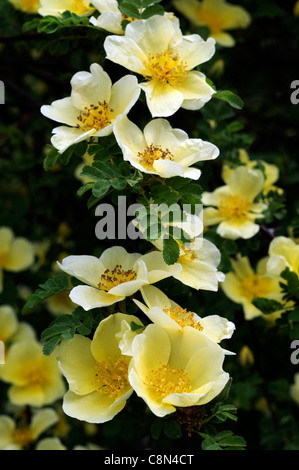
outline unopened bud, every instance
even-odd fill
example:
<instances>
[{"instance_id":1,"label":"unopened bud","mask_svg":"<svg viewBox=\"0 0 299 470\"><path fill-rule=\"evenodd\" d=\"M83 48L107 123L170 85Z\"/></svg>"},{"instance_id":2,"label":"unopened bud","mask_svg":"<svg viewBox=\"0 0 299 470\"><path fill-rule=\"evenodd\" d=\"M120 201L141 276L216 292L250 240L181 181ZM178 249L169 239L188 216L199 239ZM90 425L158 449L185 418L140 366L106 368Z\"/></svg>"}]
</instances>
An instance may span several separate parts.
<instances>
[{"instance_id":1,"label":"unopened bud","mask_svg":"<svg viewBox=\"0 0 299 470\"><path fill-rule=\"evenodd\" d=\"M254 356L250 348L246 345L244 345L241 350L239 354L239 361L242 367L246 367L250 366L254 364Z\"/></svg>"}]
</instances>

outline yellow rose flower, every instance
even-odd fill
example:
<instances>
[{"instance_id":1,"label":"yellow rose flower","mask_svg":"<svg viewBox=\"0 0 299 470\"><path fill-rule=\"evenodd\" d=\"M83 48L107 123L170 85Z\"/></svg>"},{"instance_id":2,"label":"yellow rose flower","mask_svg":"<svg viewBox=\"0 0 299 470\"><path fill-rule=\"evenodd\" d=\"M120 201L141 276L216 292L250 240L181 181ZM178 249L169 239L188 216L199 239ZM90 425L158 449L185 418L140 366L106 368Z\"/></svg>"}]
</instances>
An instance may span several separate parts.
<instances>
[{"instance_id":1,"label":"yellow rose flower","mask_svg":"<svg viewBox=\"0 0 299 470\"><path fill-rule=\"evenodd\" d=\"M248 168L254 169L258 163L262 164L264 168L265 178L263 192L265 196L269 191L274 190L282 194L283 190L277 187L274 183L276 183L279 178L279 169L276 165L266 162L262 160L259 161L255 160L250 160L247 152L243 149L239 149L239 157L241 162ZM224 164L222 170L222 175L221 173L222 178L227 185L228 185L230 177L234 170L233 168L226 164Z\"/></svg>"},{"instance_id":2,"label":"yellow rose flower","mask_svg":"<svg viewBox=\"0 0 299 470\"><path fill-rule=\"evenodd\" d=\"M40 7L38 13L42 16L49 16L47 15L55 16L59 16L65 11L69 11L77 15L82 16L90 16L95 10L95 8L90 6L91 1L87 0L40 0Z\"/></svg>"},{"instance_id":3,"label":"yellow rose flower","mask_svg":"<svg viewBox=\"0 0 299 470\"><path fill-rule=\"evenodd\" d=\"M10 3L17 9L23 11L27 13L37 13L39 8L40 8L40 1L38 0L9 0Z\"/></svg>"},{"instance_id":4,"label":"yellow rose flower","mask_svg":"<svg viewBox=\"0 0 299 470\"><path fill-rule=\"evenodd\" d=\"M157 15L145 20L138 20L127 25L124 36L111 35L106 38L104 44L107 58L144 77L146 81L140 84L140 88L144 90L148 107L153 117L166 117L172 115L181 107L190 110L200 109L212 96L215 91L207 84L204 73L192 70L199 65L209 60L215 52L215 41L210 37L206 42L197 34L183 36L177 19L171 19L166 16Z\"/></svg>"},{"instance_id":5,"label":"yellow rose flower","mask_svg":"<svg viewBox=\"0 0 299 470\"><path fill-rule=\"evenodd\" d=\"M36 407L40 407L52 403L63 396L65 388L61 373L58 368L55 356L44 356L42 344L34 339L27 339L25 340L16 342L10 347L7 355L5 364L1 366L1 380L10 384L8 391L8 396L11 402L16 405L30 405Z\"/></svg>"},{"instance_id":6,"label":"yellow rose flower","mask_svg":"<svg viewBox=\"0 0 299 470\"><path fill-rule=\"evenodd\" d=\"M227 185L218 188L212 192L204 192L202 196L202 201L205 206L215 206L213 207L204 208L203 214L204 226L218 225L216 232L220 235L225 238L235 239L240 238L248 239L254 236L259 231L260 227L255 221L258 218L262 218L262 212L267 208L266 204L254 201L263 190L264 184L264 176L260 170L255 170L240 166L235 169L231 176Z\"/></svg>"},{"instance_id":7,"label":"yellow rose flower","mask_svg":"<svg viewBox=\"0 0 299 470\"><path fill-rule=\"evenodd\" d=\"M294 6L294 16L299 16L299 0L297 0Z\"/></svg>"},{"instance_id":8,"label":"yellow rose flower","mask_svg":"<svg viewBox=\"0 0 299 470\"><path fill-rule=\"evenodd\" d=\"M144 331L135 337L132 344L133 357L129 367L129 380L137 395L143 399L153 413L157 416L162 417L176 411L176 407L186 407L203 405L209 402L223 390L229 378L229 374L223 371L222 367L225 353L221 347L201 332L188 326L181 330L175 329L166 330L157 324L149 324Z\"/></svg>"},{"instance_id":9,"label":"yellow rose flower","mask_svg":"<svg viewBox=\"0 0 299 470\"><path fill-rule=\"evenodd\" d=\"M0 293L3 289L3 271L17 272L25 270L29 268L33 264L34 260L34 253L35 253L33 244L29 242L29 241L22 237L14 237L13 231L7 227L1 227L0 230Z\"/></svg>"},{"instance_id":10,"label":"yellow rose flower","mask_svg":"<svg viewBox=\"0 0 299 470\"><path fill-rule=\"evenodd\" d=\"M270 275L267 269L267 265L268 257L263 258L258 262L255 271L251 266L249 259L238 254L235 260L231 260L233 270L226 274L224 282L222 284L222 288L226 296L234 302L241 304L243 308L245 319L250 320L256 317L261 316L269 320L280 315L282 312L276 312L272 314L263 315L261 311L252 304L252 300L257 297L272 299L278 301L282 301L282 294L278 277Z\"/></svg>"},{"instance_id":11,"label":"yellow rose flower","mask_svg":"<svg viewBox=\"0 0 299 470\"><path fill-rule=\"evenodd\" d=\"M50 105L43 105L41 108L41 113L48 118L61 123L66 124L53 129L53 135L51 139L52 145L61 152L65 150L71 145L93 137L103 137L111 134L113 130L113 125L117 116L126 115L139 98L140 90L138 86L137 78L131 75L126 75L113 84L109 76L99 64L94 63L90 67L90 72L81 71L76 73L71 80L71 96L55 101Z\"/></svg>"},{"instance_id":12,"label":"yellow rose flower","mask_svg":"<svg viewBox=\"0 0 299 470\"><path fill-rule=\"evenodd\" d=\"M213 37L219 45L226 47L230 47L235 45L235 39L226 31L243 28L247 28L251 22L251 18L248 12L242 7L237 5L233 5L223 0L174 0L172 2L177 10L190 20L191 23L195 26L199 26L204 25L209 27L211 37Z\"/></svg>"},{"instance_id":13,"label":"yellow rose flower","mask_svg":"<svg viewBox=\"0 0 299 470\"><path fill-rule=\"evenodd\" d=\"M9 348L14 342L22 340L31 339L35 339L35 331L33 327L28 323L23 322L19 322L17 315L14 309L9 305L0 305L0 340L4 344L5 352L7 353ZM1 372L2 368L0 368L0 378L1 376Z\"/></svg>"},{"instance_id":14,"label":"yellow rose flower","mask_svg":"<svg viewBox=\"0 0 299 470\"><path fill-rule=\"evenodd\" d=\"M198 290L200 289L212 291L217 291L219 282L223 282L225 275L220 271L218 271L218 265L220 264L221 258L220 252L216 246L211 242L203 238L195 238L186 246L179 244L180 249L178 261L172 266L174 267L179 267L179 271L172 274L173 277L186 285ZM161 252L163 248L163 241L160 239L152 242ZM186 232L189 233L187 228Z\"/></svg>"},{"instance_id":15,"label":"yellow rose flower","mask_svg":"<svg viewBox=\"0 0 299 470\"><path fill-rule=\"evenodd\" d=\"M179 176L196 180L200 177L201 171L197 168L191 166L200 161L209 160L213 160L219 156L219 149L209 142L202 141L201 139L190 139L184 131L179 129L173 129L168 121L164 119L155 119L149 122L145 127L143 132L133 123L126 117L118 119L114 127L114 133L118 143L123 152L124 160L129 161L132 166L145 173L156 174L164 178Z\"/></svg>"},{"instance_id":16,"label":"yellow rose flower","mask_svg":"<svg viewBox=\"0 0 299 470\"><path fill-rule=\"evenodd\" d=\"M70 297L73 302L81 306L86 310L111 305L122 300L138 291L142 285L156 282L167 277L171 276L173 272L177 272L181 268L168 266L164 261L161 253L149 253L143 256L138 253L129 253L122 247L115 246L105 250L100 257L80 255L78 256L69 256L63 259L62 263L57 263L60 268L68 274L75 277L88 285L79 285L73 288L70 293Z\"/></svg>"},{"instance_id":17,"label":"yellow rose flower","mask_svg":"<svg viewBox=\"0 0 299 470\"><path fill-rule=\"evenodd\" d=\"M10 416L4 415L0 416L0 450L21 450L26 449L34 443L40 436L44 432L58 422L58 415L53 409L47 408L39 410L33 410L33 415L31 421L27 424L17 425L15 421Z\"/></svg>"},{"instance_id":18,"label":"yellow rose flower","mask_svg":"<svg viewBox=\"0 0 299 470\"><path fill-rule=\"evenodd\" d=\"M188 326L200 331L214 341L219 343L224 339L231 338L236 326L226 319L217 315L209 315L205 317L200 317L194 312L188 311L167 297L161 290L154 286L150 285L141 288L140 291L145 302L144 304L136 299L134 301L153 323L160 325L163 329L176 329L181 330Z\"/></svg>"},{"instance_id":19,"label":"yellow rose flower","mask_svg":"<svg viewBox=\"0 0 299 470\"><path fill-rule=\"evenodd\" d=\"M130 355L123 355L119 346L121 338L120 332L124 321L130 324L131 320L140 325L141 323L137 317L120 313L115 313L101 321L92 339L77 334L70 340L63 340L59 348L58 358L59 366L69 385L69 389L63 398L63 410L68 416L91 423L102 423L110 420L123 409L133 390L128 380L128 365L131 359Z\"/></svg>"},{"instance_id":20,"label":"yellow rose flower","mask_svg":"<svg viewBox=\"0 0 299 470\"><path fill-rule=\"evenodd\" d=\"M269 258L267 266L267 270L272 274L279 276L284 269L288 268L292 271L299 275L299 245L291 238L282 236L278 236L273 239L270 244L268 252Z\"/></svg>"}]
</instances>

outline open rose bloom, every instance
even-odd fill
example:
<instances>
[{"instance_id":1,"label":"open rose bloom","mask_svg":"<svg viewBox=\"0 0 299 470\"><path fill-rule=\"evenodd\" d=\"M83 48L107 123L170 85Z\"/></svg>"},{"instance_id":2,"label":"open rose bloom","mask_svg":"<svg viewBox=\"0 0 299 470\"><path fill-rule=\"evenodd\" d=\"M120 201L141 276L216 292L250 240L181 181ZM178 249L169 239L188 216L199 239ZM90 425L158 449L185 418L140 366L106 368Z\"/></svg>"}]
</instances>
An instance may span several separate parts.
<instances>
[{"instance_id":1,"label":"open rose bloom","mask_svg":"<svg viewBox=\"0 0 299 470\"><path fill-rule=\"evenodd\" d=\"M157 416L162 417L175 411L177 407L185 407L203 405L215 398L224 388L230 376L222 368L225 352L220 346L198 330L188 326L181 330L175 329L165 329L156 324L149 324L144 331L136 336L132 343L133 358L129 366L129 380L137 395L143 398L153 413Z\"/></svg>"},{"instance_id":2,"label":"open rose bloom","mask_svg":"<svg viewBox=\"0 0 299 470\"><path fill-rule=\"evenodd\" d=\"M181 107L190 110L198 110L211 99L214 91L207 83L204 74L196 70L191 70L207 61L215 54L215 39L209 38L205 41L197 34L183 36L179 25L179 21L170 19L166 16L154 16L146 20L139 20L128 24L123 36L112 35L107 37L104 43L107 58L116 63L142 76L146 80L139 85L144 90L148 107L153 117L166 117L172 115Z\"/></svg>"},{"instance_id":3,"label":"open rose bloom","mask_svg":"<svg viewBox=\"0 0 299 470\"><path fill-rule=\"evenodd\" d=\"M131 108L138 100L140 92L136 77L129 75L124 76L115 83L113 85L109 76L100 65L95 63L90 66L90 72L81 71L75 74L71 80L71 96L55 101L50 105L42 105L41 110L42 114L50 119L65 124L53 129L53 135L51 141L52 145L61 152L65 150L71 145L93 137L103 137L112 133L114 122L117 116L124 115L128 113Z\"/></svg>"},{"instance_id":4,"label":"open rose bloom","mask_svg":"<svg viewBox=\"0 0 299 470\"><path fill-rule=\"evenodd\" d=\"M260 202L260 195L264 187L264 177L261 171L248 168L244 166L239 166L233 172L230 177L228 184L217 188L212 192L204 192L202 196L202 201L205 206L213 206L204 208L203 216L205 226L219 225L216 230L219 235L224 238L235 239L241 238L248 239L257 234L260 229L260 225L255 221L264 217L262 213L267 207L266 203Z\"/></svg>"},{"instance_id":5,"label":"open rose bloom","mask_svg":"<svg viewBox=\"0 0 299 470\"><path fill-rule=\"evenodd\" d=\"M174 0L173 3L176 9L182 13L195 26L200 26L204 25L209 27L211 37L215 39L217 43L223 47L231 47L235 45L235 41L233 37L228 31L237 29L246 28L250 25L251 19L250 15L242 6L230 4L224 0Z\"/></svg>"},{"instance_id":6,"label":"open rose bloom","mask_svg":"<svg viewBox=\"0 0 299 470\"><path fill-rule=\"evenodd\" d=\"M77 419L94 423L102 423L110 420L125 407L127 399L131 396L133 390L128 380L128 367L131 357L122 354L119 345L122 336L117 334L121 331L122 324L125 320L129 323L133 321L140 323L138 317L118 313L111 315L101 322L95 332L92 340L80 335L76 335L70 340L64 340L59 347L58 360L59 366L69 385L69 391L64 395L63 408L66 414Z\"/></svg>"},{"instance_id":7,"label":"open rose bloom","mask_svg":"<svg viewBox=\"0 0 299 470\"><path fill-rule=\"evenodd\" d=\"M179 176L196 180L200 177L201 173L200 169L191 166L199 161L208 160L214 160L219 154L219 150L214 144L197 139L190 139L186 133L180 129L173 129L168 121L164 119L155 119L149 122L145 127L143 132L126 117L117 120L114 129L114 134L123 153L124 159L128 161L136 168L145 173L156 174L164 178Z\"/></svg>"},{"instance_id":8,"label":"open rose bloom","mask_svg":"<svg viewBox=\"0 0 299 470\"><path fill-rule=\"evenodd\" d=\"M181 330L187 326L194 328L206 335L215 342L219 343L224 339L231 338L236 326L230 321L225 318L218 315L209 315L201 318L194 312L189 311L185 308L183 308L175 302L167 297L161 290L154 286L149 285L141 288L140 290L146 305L136 299L134 301L153 323L155 323L166 329L176 329Z\"/></svg>"},{"instance_id":9,"label":"open rose bloom","mask_svg":"<svg viewBox=\"0 0 299 470\"><path fill-rule=\"evenodd\" d=\"M86 285L79 285L73 288L70 293L70 297L73 302L81 306L86 310L111 305L122 300L138 291L142 285L156 282L170 276L181 269L179 266L170 266L165 263L161 253L149 253L143 256L138 253L129 253L122 247L115 246L105 250L99 258L92 256L85 255L69 256L63 259L62 264L58 263L59 267L68 274L75 277Z\"/></svg>"}]
</instances>

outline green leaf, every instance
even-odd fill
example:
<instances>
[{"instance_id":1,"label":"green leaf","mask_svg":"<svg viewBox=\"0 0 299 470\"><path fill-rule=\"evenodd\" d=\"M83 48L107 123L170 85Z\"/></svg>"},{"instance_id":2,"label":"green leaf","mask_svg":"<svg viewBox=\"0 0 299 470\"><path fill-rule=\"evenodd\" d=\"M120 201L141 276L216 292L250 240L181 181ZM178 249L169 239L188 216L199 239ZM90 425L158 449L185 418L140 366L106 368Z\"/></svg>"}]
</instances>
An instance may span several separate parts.
<instances>
[{"instance_id":1,"label":"green leaf","mask_svg":"<svg viewBox=\"0 0 299 470\"><path fill-rule=\"evenodd\" d=\"M40 288L36 290L34 294L30 294L22 310L22 314L26 314L30 310L32 309L42 301L51 296L65 291L69 290L69 282L67 274L59 274L46 281L46 283L39 285Z\"/></svg>"},{"instance_id":2,"label":"green leaf","mask_svg":"<svg viewBox=\"0 0 299 470\"><path fill-rule=\"evenodd\" d=\"M161 419L155 419L151 426L151 434L153 438L153 439L157 440L160 436L163 429L163 420Z\"/></svg>"},{"instance_id":3,"label":"green leaf","mask_svg":"<svg viewBox=\"0 0 299 470\"><path fill-rule=\"evenodd\" d=\"M169 236L168 238L164 238L163 241L163 258L166 264L171 265L177 262L177 261L179 257L180 249L178 244L176 240Z\"/></svg>"},{"instance_id":4,"label":"green leaf","mask_svg":"<svg viewBox=\"0 0 299 470\"><path fill-rule=\"evenodd\" d=\"M246 441L240 436L232 435L228 435L219 440L217 439L221 447L246 447Z\"/></svg>"},{"instance_id":5,"label":"green leaf","mask_svg":"<svg viewBox=\"0 0 299 470\"><path fill-rule=\"evenodd\" d=\"M261 298L257 297L252 300L252 304L257 308L264 314L270 314L277 311L278 311L284 308L283 304L275 300L266 298Z\"/></svg>"},{"instance_id":6,"label":"green leaf","mask_svg":"<svg viewBox=\"0 0 299 470\"><path fill-rule=\"evenodd\" d=\"M126 15L127 16L133 18L140 18L140 14L138 8L131 3L129 2L122 2L119 6L120 11Z\"/></svg>"},{"instance_id":7,"label":"green leaf","mask_svg":"<svg viewBox=\"0 0 299 470\"><path fill-rule=\"evenodd\" d=\"M62 339L58 336L54 336L44 344L43 349L43 354L47 356L51 354L60 341Z\"/></svg>"},{"instance_id":8,"label":"green leaf","mask_svg":"<svg viewBox=\"0 0 299 470\"><path fill-rule=\"evenodd\" d=\"M104 196L108 191L109 190L111 185L110 181L106 180L97 180L94 184L92 191L93 196L97 198Z\"/></svg>"},{"instance_id":9,"label":"green leaf","mask_svg":"<svg viewBox=\"0 0 299 470\"><path fill-rule=\"evenodd\" d=\"M201 448L202 446L202 450L221 450L221 448L219 444L217 443L213 437L210 437L206 439L202 442Z\"/></svg>"},{"instance_id":10,"label":"green leaf","mask_svg":"<svg viewBox=\"0 0 299 470\"><path fill-rule=\"evenodd\" d=\"M47 171L55 165L60 155L58 151L55 148L51 150L50 151L45 158L43 164L44 170Z\"/></svg>"},{"instance_id":11,"label":"green leaf","mask_svg":"<svg viewBox=\"0 0 299 470\"><path fill-rule=\"evenodd\" d=\"M163 430L166 436L170 438L171 439L177 439L181 437L182 436L182 432L180 427L178 423L174 420L166 420L163 425Z\"/></svg>"},{"instance_id":12,"label":"green leaf","mask_svg":"<svg viewBox=\"0 0 299 470\"><path fill-rule=\"evenodd\" d=\"M46 355L50 354L59 342L63 339L72 339L76 332L85 336L89 335L93 328L97 327L102 318L102 315L97 315L94 317L91 311L86 311L81 307L77 307L71 315L68 314L60 315L52 322L52 324L41 333L41 341L46 341L44 348L44 354Z\"/></svg>"},{"instance_id":13,"label":"green leaf","mask_svg":"<svg viewBox=\"0 0 299 470\"><path fill-rule=\"evenodd\" d=\"M158 5L152 5L144 10L141 15L141 19L147 19L155 15L163 15L165 10L164 9L162 6Z\"/></svg>"},{"instance_id":14,"label":"green leaf","mask_svg":"<svg viewBox=\"0 0 299 470\"><path fill-rule=\"evenodd\" d=\"M143 329L143 325L137 324L137 323L133 321L131 322L130 323L130 327L132 331L138 331L139 329Z\"/></svg>"},{"instance_id":15,"label":"green leaf","mask_svg":"<svg viewBox=\"0 0 299 470\"><path fill-rule=\"evenodd\" d=\"M230 104L233 108L240 109L242 109L244 105L243 101L239 96L232 92L228 90L223 90L221 91L217 91L213 96L213 98L216 98L225 101Z\"/></svg>"}]
</instances>

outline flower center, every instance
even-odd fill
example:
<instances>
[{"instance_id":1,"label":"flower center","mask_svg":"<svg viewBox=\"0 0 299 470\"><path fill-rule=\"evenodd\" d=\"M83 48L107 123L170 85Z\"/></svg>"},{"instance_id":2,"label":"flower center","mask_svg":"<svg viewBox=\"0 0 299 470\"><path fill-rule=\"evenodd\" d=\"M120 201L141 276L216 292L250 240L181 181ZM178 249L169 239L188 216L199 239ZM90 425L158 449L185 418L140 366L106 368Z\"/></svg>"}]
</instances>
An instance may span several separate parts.
<instances>
[{"instance_id":1,"label":"flower center","mask_svg":"<svg viewBox=\"0 0 299 470\"><path fill-rule=\"evenodd\" d=\"M246 217L251 205L251 201L238 195L227 195L222 201L219 205L218 208L224 218L229 219L237 218L238 219Z\"/></svg>"},{"instance_id":2,"label":"flower center","mask_svg":"<svg viewBox=\"0 0 299 470\"><path fill-rule=\"evenodd\" d=\"M35 385L44 386L48 381L47 377L47 373L44 369L42 364L37 364L30 367L28 367L24 374L25 380L26 380L28 385Z\"/></svg>"},{"instance_id":3,"label":"flower center","mask_svg":"<svg viewBox=\"0 0 299 470\"><path fill-rule=\"evenodd\" d=\"M242 282L242 289L245 296L250 300L251 300L256 297L263 297L269 293L270 291L271 293L271 287L267 279L263 279L260 275L256 274L255 274L251 276L243 279Z\"/></svg>"},{"instance_id":4,"label":"flower center","mask_svg":"<svg viewBox=\"0 0 299 470\"><path fill-rule=\"evenodd\" d=\"M78 15L81 15L91 10L93 10L94 9L84 4L83 0L73 0L70 10L74 13Z\"/></svg>"},{"instance_id":5,"label":"flower center","mask_svg":"<svg viewBox=\"0 0 299 470\"><path fill-rule=\"evenodd\" d=\"M98 102L98 104L96 105L85 106L85 111L81 111L81 112L77 118L78 122L77 126L85 132L93 129L97 131L101 130L110 124L112 120L113 116L113 111L108 104L104 101L103 103Z\"/></svg>"},{"instance_id":6,"label":"flower center","mask_svg":"<svg viewBox=\"0 0 299 470\"><path fill-rule=\"evenodd\" d=\"M173 160L174 157L168 149L163 150L161 147L162 146L151 144L142 152L138 152L138 157L143 160L143 166L150 168L152 168L154 162L159 159L168 160Z\"/></svg>"},{"instance_id":7,"label":"flower center","mask_svg":"<svg viewBox=\"0 0 299 470\"><path fill-rule=\"evenodd\" d=\"M124 358L119 356L112 359L110 358L106 361L97 362L96 365L96 375L95 373L97 387L97 391L103 394L107 394L111 397L115 397L119 395L130 385L128 379L128 364Z\"/></svg>"},{"instance_id":8,"label":"flower center","mask_svg":"<svg viewBox=\"0 0 299 470\"><path fill-rule=\"evenodd\" d=\"M98 286L100 289L108 292L109 290L118 285L123 283L135 280L137 277L137 272L131 269L126 271L122 269L122 265L116 265L113 270L107 269L104 272L101 276L100 284L99 282Z\"/></svg>"},{"instance_id":9,"label":"flower center","mask_svg":"<svg viewBox=\"0 0 299 470\"><path fill-rule=\"evenodd\" d=\"M27 445L32 441L32 437L30 429L26 427L22 427L18 429L13 430L12 438L13 442L21 446L22 447Z\"/></svg>"},{"instance_id":10,"label":"flower center","mask_svg":"<svg viewBox=\"0 0 299 470\"><path fill-rule=\"evenodd\" d=\"M177 261L177 263L188 263L192 261L197 258L197 257L193 251L186 248L185 248L183 244L177 240L176 240L180 248L180 255Z\"/></svg>"},{"instance_id":11,"label":"flower center","mask_svg":"<svg viewBox=\"0 0 299 470\"><path fill-rule=\"evenodd\" d=\"M146 378L146 383L154 388L155 392L160 399L162 399L171 394L176 393L189 393L191 390L191 383L187 373L184 373L183 369L172 368L168 365L163 364L159 369L151 370L149 374Z\"/></svg>"},{"instance_id":12,"label":"flower center","mask_svg":"<svg viewBox=\"0 0 299 470\"><path fill-rule=\"evenodd\" d=\"M224 22L221 16L217 11L204 8L199 8L195 13L196 18L203 24L209 27L211 34L216 34L221 32L224 28Z\"/></svg>"},{"instance_id":13,"label":"flower center","mask_svg":"<svg viewBox=\"0 0 299 470\"><path fill-rule=\"evenodd\" d=\"M179 305L174 308L167 308L161 309L174 320L182 327L189 326L194 328L200 331L204 330L199 321L194 320L194 314L186 309L182 309Z\"/></svg>"},{"instance_id":14,"label":"flower center","mask_svg":"<svg viewBox=\"0 0 299 470\"><path fill-rule=\"evenodd\" d=\"M144 62L145 69L143 74L146 79L151 80L155 80L163 85L168 84L174 86L180 83L186 79L187 75L187 63L182 61L181 60L178 54L174 54L172 50L166 50L163 52L154 54L149 52L148 58L146 62Z\"/></svg>"}]
</instances>

